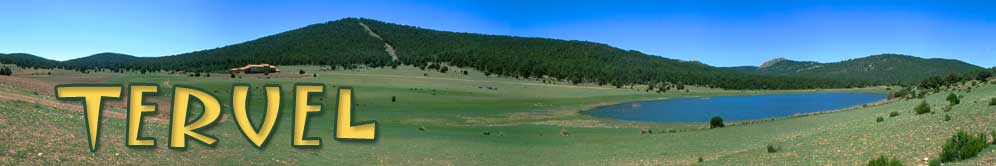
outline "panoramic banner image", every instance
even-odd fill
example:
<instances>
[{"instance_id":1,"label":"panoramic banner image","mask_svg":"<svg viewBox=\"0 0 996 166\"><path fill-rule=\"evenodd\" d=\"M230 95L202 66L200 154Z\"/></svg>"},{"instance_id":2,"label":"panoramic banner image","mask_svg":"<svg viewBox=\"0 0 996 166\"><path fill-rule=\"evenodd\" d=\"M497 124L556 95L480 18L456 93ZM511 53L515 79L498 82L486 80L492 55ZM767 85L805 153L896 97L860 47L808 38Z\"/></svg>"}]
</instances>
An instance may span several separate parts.
<instances>
[{"instance_id":1,"label":"panoramic banner image","mask_svg":"<svg viewBox=\"0 0 996 166\"><path fill-rule=\"evenodd\" d=\"M0 165L296 165L561 166L841 166L996 166L996 1L953 0L896 1L760 0L482 0L336 0L242 1L222 0L0 1Z\"/></svg>"}]
</instances>

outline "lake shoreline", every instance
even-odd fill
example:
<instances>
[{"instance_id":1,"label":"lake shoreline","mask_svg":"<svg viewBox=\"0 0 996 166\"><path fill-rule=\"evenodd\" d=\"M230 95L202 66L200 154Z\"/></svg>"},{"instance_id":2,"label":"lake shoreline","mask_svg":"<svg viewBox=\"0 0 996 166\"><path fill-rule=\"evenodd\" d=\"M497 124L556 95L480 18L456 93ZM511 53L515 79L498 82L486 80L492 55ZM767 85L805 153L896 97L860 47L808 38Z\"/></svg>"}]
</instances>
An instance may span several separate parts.
<instances>
[{"instance_id":1,"label":"lake shoreline","mask_svg":"<svg viewBox=\"0 0 996 166\"><path fill-rule=\"evenodd\" d=\"M706 124L707 120L697 120L693 121L670 119L655 119L646 117L658 117L662 114L674 114L678 116L702 116L702 114L724 117L728 123L739 124L747 124L765 121L830 113L839 111L884 104L893 101L887 98L887 93L879 93L857 90L829 91L814 90L814 91L770 93L741 93L657 98L609 104L602 103L577 112L596 119L605 120L627 122L661 124ZM736 112L722 112L736 106L740 105L746 111ZM819 107L829 107L825 110L804 110L810 108L810 103ZM765 104L759 105L754 101L748 100L764 100L761 102L777 102L781 104ZM765 117L750 119L745 119L759 116L758 113L771 113L770 117ZM835 103L822 102L829 98L842 100ZM690 106L679 110L673 109L679 102L682 107ZM728 103L715 103L715 102L735 102L735 106ZM800 101L804 103L785 103L783 102ZM641 108L645 105L659 108ZM796 108L795 110L785 110L785 107ZM716 100L713 97L727 97ZM860 95L858 96L840 96L842 95ZM655 109L651 112L645 112L649 109ZM807 95L805 96L788 96L790 95ZM619 107L611 111L612 107ZM726 118L726 117L739 117L741 118ZM627 112L629 111L641 111L639 112ZM727 114L725 115L713 115L715 114Z\"/></svg>"}]
</instances>

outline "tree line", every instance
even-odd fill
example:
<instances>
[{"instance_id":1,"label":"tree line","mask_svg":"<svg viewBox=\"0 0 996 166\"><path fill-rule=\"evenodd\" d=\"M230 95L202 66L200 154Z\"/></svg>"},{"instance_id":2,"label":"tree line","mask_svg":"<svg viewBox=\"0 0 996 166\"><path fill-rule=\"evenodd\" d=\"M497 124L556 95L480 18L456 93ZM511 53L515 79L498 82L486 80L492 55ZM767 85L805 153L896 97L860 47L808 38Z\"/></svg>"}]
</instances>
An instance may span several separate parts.
<instances>
[{"instance_id":1,"label":"tree line","mask_svg":"<svg viewBox=\"0 0 996 166\"><path fill-rule=\"evenodd\" d=\"M349 69L359 66L380 67L395 67L399 65L412 65L420 68L434 67L438 70L448 70L448 66L473 68L491 75L524 78L549 78L577 84L590 83L620 87L636 85L651 85L652 89L683 89L686 84L725 89L788 89L847 88L874 85L865 81L841 80L787 76L762 76L733 72L695 62L684 61L645 54L638 51L617 49L608 45L593 42L449 32L438 31L365 19L349 18L310 26L242 43L206 50L170 56L151 58L127 58L125 62L105 63L106 66L82 64L78 62L66 64L48 63L28 64L39 67L62 67L86 72L91 70L134 71L182 71L190 73L220 71L249 64L266 63L276 65L321 65ZM385 44L391 44L397 52L399 61L394 61L385 51ZM382 38L375 38L361 26L361 21ZM83 61L92 64L97 62Z\"/></svg>"}]
</instances>

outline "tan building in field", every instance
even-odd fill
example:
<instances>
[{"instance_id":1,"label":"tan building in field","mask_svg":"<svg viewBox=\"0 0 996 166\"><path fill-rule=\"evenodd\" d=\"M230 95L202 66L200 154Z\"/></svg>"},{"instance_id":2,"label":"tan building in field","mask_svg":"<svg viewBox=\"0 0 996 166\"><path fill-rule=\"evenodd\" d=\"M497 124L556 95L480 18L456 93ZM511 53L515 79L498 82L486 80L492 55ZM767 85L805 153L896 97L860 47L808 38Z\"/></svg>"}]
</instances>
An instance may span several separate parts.
<instances>
[{"instance_id":1,"label":"tan building in field","mask_svg":"<svg viewBox=\"0 0 996 166\"><path fill-rule=\"evenodd\" d=\"M275 66L268 64L250 64L243 67L229 69L231 73L245 73L249 74L254 73L271 73L280 72L280 70Z\"/></svg>"}]
</instances>

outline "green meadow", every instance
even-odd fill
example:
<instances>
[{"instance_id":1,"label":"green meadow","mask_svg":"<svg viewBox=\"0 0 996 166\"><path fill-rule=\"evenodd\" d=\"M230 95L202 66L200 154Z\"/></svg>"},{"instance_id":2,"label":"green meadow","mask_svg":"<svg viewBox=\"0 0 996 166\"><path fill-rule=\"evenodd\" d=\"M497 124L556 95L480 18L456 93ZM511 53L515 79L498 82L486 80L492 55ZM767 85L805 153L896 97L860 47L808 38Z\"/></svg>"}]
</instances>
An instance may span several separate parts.
<instances>
[{"instance_id":1,"label":"green meadow","mask_svg":"<svg viewBox=\"0 0 996 166\"><path fill-rule=\"evenodd\" d=\"M152 83L162 85L159 101L170 101L169 90L176 85L189 85L205 89L217 96L223 107L223 120L205 132L220 139L219 145L214 148L191 142L185 151L166 149L168 125L146 123L143 135L156 138L158 146L152 149L132 149L124 146L125 120L103 118L99 150L89 153L82 113L23 101L0 100L0 130L5 136L0 138L0 163L19 165L139 164L184 162L200 165L538 165L862 165L881 155L896 157L907 165L925 165L940 154L943 143L957 131L988 132L996 129L996 106L989 106L989 101L996 96L996 84L963 85L929 95L922 99L898 99L878 102L828 113L745 122L729 122L726 128L708 129L707 123L667 123L633 122L589 116L581 112L600 106L636 101L698 96L820 92L854 92L888 93L895 88L880 87L870 88L785 91L735 91L696 87L689 90L660 93L645 92L639 87L620 88L592 85L575 85L556 80L522 79L488 76L473 70L456 69L446 73L420 70L410 67L325 71L316 66L285 66L282 73L269 75L241 75L231 79L229 74L211 73L211 77L193 77L183 74L155 73L122 73L105 82L113 84ZM283 92L281 116L269 144L264 149L258 149L242 136L231 119L231 91L233 83L251 83L251 118L256 125L261 121L264 84L280 84ZM293 83L322 83L327 86L325 96L311 101L324 103L323 111L311 117L308 136L322 137L322 148L302 149L290 147ZM379 139L374 143L340 142L333 139L337 87L353 87L357 120L377 120ZM995 149L989 148L979 157L947 164L964 165L996 165ZM912 109L924 99L931 104L934 113L916 115ZM949 92L963 96L960 104L942 112ZM47 96L4 85L0 91L52 99ZM766 149L769 145L779 147L777 152L769 153ZM148 117L168 119L159 109L160 114ZM652 130L653 134L641 134L641 130ZM890 117L890 112L898 112L900 116ZM115 108L104 111L125 112ZM876 117L884 117L884 121L876 122Z\"/></svg>"}]
</instances>

